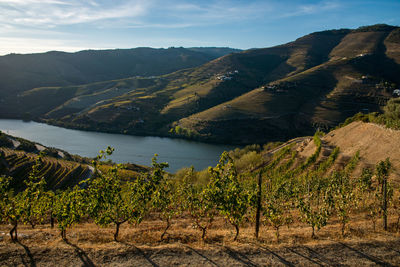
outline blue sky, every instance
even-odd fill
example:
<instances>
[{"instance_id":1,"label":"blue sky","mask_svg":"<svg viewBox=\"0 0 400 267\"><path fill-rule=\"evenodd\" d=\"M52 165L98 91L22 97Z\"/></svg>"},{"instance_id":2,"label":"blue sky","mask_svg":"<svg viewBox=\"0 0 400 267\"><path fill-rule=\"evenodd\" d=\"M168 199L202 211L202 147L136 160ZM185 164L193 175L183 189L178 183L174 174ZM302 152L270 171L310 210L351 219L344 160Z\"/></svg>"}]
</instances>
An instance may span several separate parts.
<instances>
[{"instance_id":1,"label":"blue sky","mask_svg":"<svg viewBox=\"0 0 400 267\"><path fill-rule=\"evenodd\" d=\"M0 54L41 52L50 50L75 51L87 49L129 48L142 46L157 47L184 46L226 46L244 49L258 47L267 47L288 42L311 32L339 28L356 28L360 26L381 23L400 25L400 0L321 0L211 0L115 0L111 1L99 0L0 0Z\"/></svg>"}]
</instances>

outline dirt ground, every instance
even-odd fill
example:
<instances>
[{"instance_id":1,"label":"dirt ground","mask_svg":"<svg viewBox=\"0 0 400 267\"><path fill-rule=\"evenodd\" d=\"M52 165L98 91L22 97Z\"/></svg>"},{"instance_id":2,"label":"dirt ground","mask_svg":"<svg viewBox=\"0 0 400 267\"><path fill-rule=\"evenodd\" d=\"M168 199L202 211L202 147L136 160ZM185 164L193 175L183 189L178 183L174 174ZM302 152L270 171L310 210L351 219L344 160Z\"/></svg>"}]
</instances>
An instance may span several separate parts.
<instances>
[{"instance_id":1,"label":"dirt ground","mask_svg":"<svg viewBox=\"0 0 400 267\"><path fill-rule=\"evenodd\" d=\"M345 234L342 238L338 221L332 218L327 226L317 232L317 239L311 239L311 228L299 221L294 222L289 228L283 226L280 231L280 241L276 240L275 231L270 227L262 226L259 239L254 238L254 223L248 222L242 227L238 241L233 242L234 232L232 227L224 222L223 218L218 218L209 231L205 242L200 240L201 232L193 227L191 221L186 217L174 220L165 240L159 241L164 224L155 217L147 219L137 227L126 224L122 225L119 242L112 241L114 228L100 228L91 223L80 224L67 231L68 243L60 239L58 229L50 229L49 225L41 225L34 229L24 226L19 227L19 243L12 243L8 234L10 226L0 224L0 266L252 266L400 266L400 238L397 205L389 215L389 232L381 231L382 221L378 221L375 229L364 213L353 214ZM391 181L400 182L400 131L393 131L374 124L355 122L343 128L333 131L323 138L324 149L330 146L340 146L341 157L351 158L359 149L363 166L374 166L379 160L383 160L390 154L393 168ZM312 141L305 143L301 153L305 157L315 152L315 145Z\"/></svg>"},{"instance_id":2,"label":"dirt ground","mask_svg":"<svg viewBox=\"0 0 400 267\"><path fill-rule=\"evenodd\" d=\"M374 166L376 163L389 157L392 165L391 175L394 180L400 183L400 131L386 128L383 126L371 123L353 122L345 127L332 131L322 138L324 141L331 145L337 146L340 148L340 152L350 157L354 155L358 151L360 152L361 162L361 167Z\"/></svg>"},{"instance_id":3,"label":"dirt ground","mask_svg":"<svg viewBox=\"0 0 400 267\"><path fill-rule=\"evenodd\" d=\"M45 225L33 230L26 226L21 227L19 232L20 238L19 243L12 243L6 233L9 227L5 225L0 226L0 266L253 266L400 266L400 234L393 230L386 232L373 230L367 220L351 224L345 237L341 237L338 233L339 224L332 224L320 230L317 239L311 239L309 228L299 224L290 228L282 228L280 243L276 241L275 232L271 229L263 227L258 241L253 236L253 228L251 224L243 228L238 242L232 242L233 232L228 225L218 222L216 226L209 231L208 238L205 243L199 240L200 233L197 229L193 229L188 221L181 220L174 223L165 240L160 243L159 239L162 229L160 221L151 221L145 222L138 227L125 225L121 231L120 242L112 241L113 228L99 228L92 224L81 224L67 232L68 242L64 242L59 238L57 229L50 229Z\"/></svg>"}]
</instances>

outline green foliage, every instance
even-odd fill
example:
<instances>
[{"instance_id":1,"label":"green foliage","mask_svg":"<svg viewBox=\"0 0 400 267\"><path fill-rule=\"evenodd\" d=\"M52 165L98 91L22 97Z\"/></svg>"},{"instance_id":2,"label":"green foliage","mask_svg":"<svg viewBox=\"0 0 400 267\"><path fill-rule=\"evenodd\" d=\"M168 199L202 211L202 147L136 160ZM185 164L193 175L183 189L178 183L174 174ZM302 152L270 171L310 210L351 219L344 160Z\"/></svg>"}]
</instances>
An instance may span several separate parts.
<instances>
[{"instance_id":1,"label":"green foliage","mask_svg":"<svg viewBox=\"0 0 400 267\"><path fill-rule=\"evenodd\" d=\"M381 187L380 193L375 195L380 202L380 209L382 213L383 220L384 226L384 230L387 230L387 225L388 207L393 197L393 190L391 185L388 180L390 169L391 171L391 163L389 159L387 157L385 161L381 161L377 164L376 169L376 173L378 182Z\"/></svg>"},{"instance_id":2,"label":"green foliage","mask_svg":"<svg viewBox=\"0 0 400 267\"><path fill-rule=\"evenodd\" d=\"M38 158L29 175L28 179L24 181L26 186L25 190L21 192L20 203L22 211L22 223L28 223L34 228L36 224L42 222L47 211L46 209L47 207L45 203L46 201L46 197L45 188L46 182L43 177L38 176L42 163L41 157Z\"/></svg>"},{"instance_id":3,"label":"green foliage","mask_svg":"<svg viewBox=\"0 0 400 267\"><path fill-rule=\"evenodd\" d=\"M291 150L292 146L286 146L275 153L273 159L264 169L264 171L268 171L267 172L273 169L280 163L283 158L291 152Z\"/></svg>"},{"instance_id":4,"label":"green foliage","mask_svg":"<svg viewBox=\"0 0 400 267\"><path fill-rule=\"evenodd\" d=\"M283 173L289 169L293 164L295 160L297 155L297 151L293 151L292 150L290 159L288 160L284 163L278 166L278 168L274 171L278 173Z\"/></svg>"},{"instance_id":5,"label":"green foliage","mask_svg":"<svg viewBox=\"0 0 400 267\"><path fill-rule=\"evenodd\" d=\"M62 239L66 240L66 229L79 222L87 215L86 213L87 207L86 198L87 194L85 190L76 186L72 189L69 189L59 192L55 195L54 204L53 216L56 218Z\"/></svg>"},{"instance_id":6,"label":"green foliage","mask_svg":"<svg viewBox=\"0 0 400 267\"><path fill-rule=\"evenodd\" d=\"M157 187L153 195L151 203L152 210L158 212L160 219L166 222L166 226L160 238L162 240L170 226L170 222L173 217L174 216L179 213L178 202L176 188L172 182L168 179L164 179Z\"/></svg>"},{"instance_id":7,"label":"green foliage","mask_svg":"<svg viewBox=\"0 0 400 267\"><path fill-rule=\"evenodd\" d=\"M372 188L372 175L373 175L372 171L368 168L364 168L357 182L358 184L358 188L363 192Z\"/></svg>"},{"instance_id":8,"label":"green foliage","mask_svg":"<svg viewBox=\"0 0 400 267\"><path fill-rule=\"evenodd\" d=\"M333 203L333 208L337 215L340 220L342 226L341 228L342 236L344 236L346 224L349 222L350 216L351 211L356 207L356 198L354 190L355 186L354 182L346 172L334 172L332 175L332 180L331 187L333 200L334 204Z\"/></svg>"},{"instance_id":9,"label":"green foliage","mask_svg":"<svg viewBox=\"0 0 400 267\"><path fill-rule=\"evenodd\" d=\"M10 236L12 241L17 241L18 239L17 232L17 228L18 224L21 220L22 215L23 211L21 207L21 194L15 195L10 186L10 184L12 177L0 176L0 221L4 223L9 223L13 227L10 232Z\"/></svg>"},{"instance_id":10,"label":"green foliage","mask_svg":"<svg viewBox=\"0 0 400 267\"><path fill-rule=\"evenodd\" d=\"M255 152L257 153L261 152L261 148L260 145L256 144L251 144L253 145L248 145L243 148L235 148L234 150L230 151L229 150L229 155L232 159L237 160L241 158L243 156L251 152Z\"/></svg>"},{"instance_id":11,"label":"green foliage","mask_svg":"<svg viewBox=\"0 0 400 267\"><path fill-rule=\"evenodd\" d=\"M300 169L303 170L310 166L310 165L316 161L319 155L321 150L322 142L320 138L323 134L322 132L318 131L314 134L313 140L316 146L316 149L314 153L308 158L307 159L305 163L301 165Z\"/></svg>"},{"instance_id":12,"label":"green foliage","mask_svg":"<svg viewBox=\"0 0 400 267\"><path fill-rule=\"evenodd\" d=\"M379 215L381 214L380 209L379 192L379 188L373 179L373 171L367 168L363 168L361 175L358 178L356 182L356 188L357 200L360 204L361 208L368 212L367 216L373 224L373 229L376 230L376 223Z\"/></svg>"},{"instance_id":13,"label":"green foliage","mask_svg":"<svg viewBox=\"0 0 400 267\"><path fill-rule=\"evenodd\" d=\"M398 98L393 98L388 101L386 106L384 108L385 113L384 113L387 118L394 120L399 120L400 118L400 99Z\"/></svg>"},{"instance_id":14,"label":"green foliage","mask_svg":"<svg viewBox=\"0 0 400 267\"><path fill-rule=\"evenodd\" d=\"M8 136L0 131L0 147L9 147L9 148L13 147L13 144L11 140L9 140Z\"/></svg>"},{"instance_id":15,"label":"green foliage","mask_svg":"<svg viewBox=\"0 0 400 267\"><path fill-rule=\"evenodd\" d=\"M114 240L117 241L120 225L128 221L136 223L139 223L149 210L149 204L152 199L154 193L163 179L164 173L164 169L169 165L165 163L157 163L156 158L151 159L153 168L151 174L139 176L134 182L130 182L123 184L119 175L118 171L121 165L116 165L111 167L106 174L100 173L97 166L104 160L113 153L114 148L108 147L105 151L101 150L100 153L93 162L97 175L89 181L88 193L89 209L89 213L94 220L96 224L104 227L112 223L116 225L116 231L114 235Z\"/></svg>"},{"instance_id":16,"label":"green foliage","mask_svg":"<svg viewBox=\"0 0 400 267\"><path fill-rule=\"evenodd\" d=\"M19 221L20 219L21 210L19 206L18 204L17 206L17 199L13 193L13 191L10 186L10 183L12 179L11 177L4 176L0 176L0 219L2 223L11 223L15 221Z\"/></svg>"},{"instance_id":17,"label":"green foliage","mask_svg":"<svg viewBox=\"0 0 400 267\"><path fill-rule=\"evenodd\" d=\"M333 203L332 192L329 187L329 179L321 177L311 174L312 175L307 175L305 180L299 185L297 199L297 206L299 210L301 215L301 219L306 223L310 225L312 229L312 237L315 238L315 231L320 229L326 225L331 214L331 210Z\"/></svg>"},{"instance_id":18,"label":"green foliage","mask_svg":"<svg viewBox=\"0 0 400 267\"><path fill-rule=\"evenodd\" d=\"M181 137L185 137L189 138L189 139L198 137L198 133L196 131L186 128L182 127L178 125L173 128L171 128L169 132L173 134Z\"/></svg>"},{"instance_id":19,"label":"green foliage","mask_svg":"<svg viewBox=\"0 0 400 267\"><path fill-rule=\"evenodd\" d=\"M332 152L329 156L327 160L323 162L319 165L317 170L316 171L316 172L321 174L323 173L334 163L338 156L340 149L337 147L335 147Z\"/></svg>"},{"instance_id":20,"label":"green foliage","mask_svg":"<svg viewBox=\"0 0 400 267\"><path fill-rule=\"evenodd\" d=\"M19 143L20 141L20 145L18 146L18 150L22 150L28 152L32 152L37 151L37 147L36 147L35 143L29 141L22 138L15 137L15 138Z\"/></svg>"},{"instance_id":21,"label":"green foliage","mask_svg":"<svg viewBox=\"0 0 400 267\"><path fill-rule=\"evenodd\" d=\"M387 157L385 161L381 161L377 164L376 169L376 173L378 180L379 184L381 184L386 180L388 179L389 173L392 166L390 161Z\"/></svg>"},{"instance_id":22,"label":"green foliage","mask_svg":"<svg viewBox=\"0 0 400 267\"><path fill-rule=\"evenodd\" d=\"M145 215L147 215L150 210L151 201L154 194L160 184L164 178L165 173L164 169L168 167L168 163L157 163L156 159L157 155L152 159L152 168L151 172L141 175L133 182L127 182L127 189L129 193L129 200L130 206L133 211L129 220L131 222L137 224L141 222Z\"/></svg>"},{"instance_id":23,"label":"green foliage","mask_svg":"<svg viewBox=\"0 0 400 267\"><path fill-rule=\"evenodd\" d=\"M5 218L4 216L6 212L5 211L7 208L7 204L9 200L10 194L10 182L12 178L10 177L4 176L0 176L0 211L1 221L3 222Z\"/></svg>"},{"instance_id":24,"label":"green foliage","mask_svg":"<svg viewBox=\"0 0 400 267\"><path fill-rule=\"evenodd\" d=\"M237 172L232 159L231 159L226 151L221 156L219 163L215 168L210 167L209 172L211 175L211 180L206 190L212 195L212 199L221 215L223 215L227 220L230 223L236 228L236 234L233 240L236 240L239 233L239 227L247 212L249 205L249 194L239 181Z\"/></svg>"},{"instance_id":25,"label":"green foliage","mask_svg":"<svg viewBox=\"0 0 400 267\"><path fill-rule=\"evenodd\" d=\"M281 181L277 179L272 179L268 181L266 191L264 203L264 215L269 223L275 228L277 241L279 242L279 231L280 227L285 225L289 225L293 220L290 210L292 202L293 194L291 181Z\"/></svg>"},{"instance_id":26,"label":"green foliage","mask_svg":"<svg viewBox=\"0 0 400 267\"><path fill-rule=\"evenodd\" d=\"M108 174L99 174L93 179L89 181L89 186L87 190L89 204L88 209L90 215L94 220L95 223L103 227L107 226L111 223L115 224L116 228L116 231L114 235L114 240L117 241L119 229L119 226L130 219L132 215L132 212L129 194L125 191L120 178L118 175L118 170L119 166L114 166L108 170ZM104 156L104 152L100 155Z\"/></svg>"},{"instance_id":27,"label":"green foliage","mask_svg":"<svg viewBox=\"0 0 400 267\"><path fill-rule=\"evenodd\" d=\"M121 165L115 165L106 169L98 168L115 149L109 147L100 153L93 162L96 172L94 177L81 182L79 186L59 192L45 191L45 182L41 174L42 158L40 156L25 182L26 188L16 195L10 187L12 178L0 176L0 222L13 225L10 233L12 240L17 240L17 227L19 223L29 223L33 226L44 221L49 216L56 219L63 239L66 239L66 229L72 225L88 219L103 227L112 224L116 226L114 240L118 239L120 225L126 222L138 224L151 212L167 223L161 238L162 241L171 224L171 219L180 214L189 214L193 221L194 226L202 231L202 240L206 238L207 232L218 214L235 227L236 233L234 240L238 237L240 227L247 215L255 210L259 199L261 199L263 213L267 223L274 227L278 242L280 227L292 224L296 207L300 214L300 219L312 228L312 238L316 232L327 224L331 216L336 215L342 226L341 232L343 236L351 215L359 206L368 211L374 225L379 215L387 217L394 190L388 180L391 167L389 159L379 162L376 166L375 177L370 169L364 169L358 178L351 177L360 159L359 151L352 157L341 171L330 172L330 168L338 157L339 148L333 149L330 155L316 164L322 146L321 133L317 133L314 137L316 149L312 155L294 168L297 153L290 145L278 150L259 174L263 173L267 178L265 183L258 188L253 173L239 175L233 159L227 151L223 153L218 164L214 167L209 167L207 178L200 178L200 173L194 171L193 167L182 170L171 179L164 170L169 164L157 162L157 154L152 160L152 168L147 172L140 175L134 180L122 181L120 175ZM240 153L239 162L248 155L259 154L253 150L244 154Z\"/></svg>"},{"instance_id":28,"label":"green foliage","mask_svg":"<svg viewBox=\"0 0 400 267\"><path fill-rule=\"evenodd\" d=\"M212 196L212 192L200 184L191 183L190 180L192 180L193 172L193 167L187 173L184 179L179 182L177 189L178 198L180 205L180 209L189 213L194 223L194 226L202 231L202 240L204 241L206 237L207 231L212 224L217 212L216 208L216 204L213 200Z\"/></svg>"},{"instance_id":29,"label":"green foliage","mask_svg":"<svg viewBox=\"0 0 400 267\"><path fill-rule=\"evenodd\" d=\"M255 151L249 151L251 152L246 153L236 160L235 161L235 165L238 171L246 170L251 170L257 166L262 162L262 155L259 153Z\"/></svg>"},{"instance_id":30,"label":"green foliage","mask_svg":"<svg viewBox=\"0 0 400 267\"><path fill-rule=\"evenodd\" d=\"M384 114L375 113L377 112L366 114L358 113L351 117L346 119L344 123L340 124L337 128L343 127L355 121L369 122L384 125L388 128L398 130L400 129L400 98L393 98L389 100L384 108Z\"/></svg>"},{"instance_id":31,"label":"green foliage","mask_svg":"<svg viewBox=\"0 0 400 267\"><path fill-rule=\"evenodd\" d=\"M358 163L360 158L359 153L359 151L356 152L356 153L350 160L346 165L344 169L344 172L348 175L350 175L354 170Z\"/></svg>"}]
</instances>

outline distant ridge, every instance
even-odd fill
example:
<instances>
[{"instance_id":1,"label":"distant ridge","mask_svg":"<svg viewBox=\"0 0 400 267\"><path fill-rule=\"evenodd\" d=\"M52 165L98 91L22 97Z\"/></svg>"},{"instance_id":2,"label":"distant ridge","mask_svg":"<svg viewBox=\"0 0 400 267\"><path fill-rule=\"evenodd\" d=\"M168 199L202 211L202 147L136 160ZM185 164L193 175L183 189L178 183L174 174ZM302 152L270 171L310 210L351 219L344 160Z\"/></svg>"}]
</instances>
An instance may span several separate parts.
<instances>
[{"instance_id":1,"label":"distant ridge","mask_svg":"<svg viewBox=\"0 0 400 267\"><path fill-rule=\"evenodd\" d=\"M66 127L140 135L151 135L181 137L213 142L240 144L259 143L275 140L286 140L293 137L313 134L316 129L330 129L356 113L378 111L400 86L400 27L379 24L353 29L340 29L312 33L282 45L227 54L196 67L183 69L164 75L149 75L70 86L42 87L24 91L4 102L2 114L9 112ZM203 48L193 48L197 53ZM176 51L183 48L172 48Z\"/></svg>"},{"instance_id":2,"label":"distant ridge","mask_svg":"<svg viewBox=\"0 0 400 267\"><path fill-rule=\"evenodd\" d=\"M237 49L223 48L218 48L214 47L210 48L176 48L172 47L167 49L161 48L138 47L130 49L86 50L70 53L71 52L51 51L45 53L23 54L10 54L0 57L0 97L5 95L23 91L42 86L58 86L73 85L107 80L124 78L139 75L143 76L160 75L172 72L181 69L193 67L200 65L223 55L238 51Z\"/></svg>"}]
</instances>

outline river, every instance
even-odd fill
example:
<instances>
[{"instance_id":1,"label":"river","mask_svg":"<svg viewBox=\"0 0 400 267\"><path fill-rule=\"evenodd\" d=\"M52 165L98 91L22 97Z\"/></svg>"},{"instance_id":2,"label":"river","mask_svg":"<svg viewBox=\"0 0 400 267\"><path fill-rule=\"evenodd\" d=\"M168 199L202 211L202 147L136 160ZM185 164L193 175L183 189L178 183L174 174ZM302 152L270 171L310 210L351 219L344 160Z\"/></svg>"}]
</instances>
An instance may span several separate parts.
<instances>
[{"instance_id":1,"label":"river","mask_svg":"<svg viewBox=\"0 0 400 267\"><path fill-rule=\"evenodd\" d=\"M0 130L5 133L39 143L45 146L58 148L66 151L72 154L76 154L87 157L93 157L97 155L100 149L104 149L108 146L114 147L115 151L111 157L114 162L121 163L129 162L142 165L151 165L151 159L156 152L159 156L157 161L161 162L168 162L170 166L167 171L174 172L184 167L194 166L196 170L200 170L210 166L214 166L218 161L219 157L224 150L230 150L235 148L233 146L225 145L210 144L192 141L159 137L146 137L126 135L84 131L63 128L35 122L25 122L18 120L0 119Z\"/></svg>"}]
</instances>

